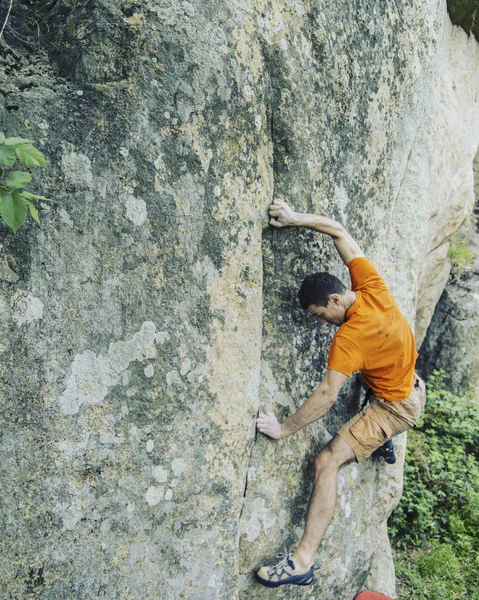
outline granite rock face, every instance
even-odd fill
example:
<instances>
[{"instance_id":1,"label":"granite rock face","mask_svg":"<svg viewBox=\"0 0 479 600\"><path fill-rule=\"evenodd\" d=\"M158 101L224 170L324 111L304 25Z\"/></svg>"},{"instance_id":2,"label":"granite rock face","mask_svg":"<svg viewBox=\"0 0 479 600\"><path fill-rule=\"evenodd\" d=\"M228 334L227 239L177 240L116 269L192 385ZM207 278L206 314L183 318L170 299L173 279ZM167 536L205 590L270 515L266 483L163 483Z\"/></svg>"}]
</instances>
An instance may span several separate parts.
<instances>
[{"instance_id":1,"label":"granite rock face","mask_svg":"<svg viewBox=\"0 0 479 600\"><path fill-rule=\"evenodd\" d=\"M420 305L424 324L430 320L440 289L431 295L430 273L443 259L436 254L473 209L472 161L479 139L479 55L477 42L449 22L445 1L399 3L304 0L196 0L100 0L87 4L66 0L42 14L42 52L20 44L27 29L17 12L1 60L1 131L34 139L48 158L49 167L35 178L35 188L59 203L41 206L42 228L29 224L13 236L3 228L0 243L0 289L2 373L2 493L1 580L5 598L205 599L258 598L270 595L253 583L251 569L298 540L307 507L313 457L358 406L357 384L353 379L329 415L288 440L277 443L255 434L255 417L260 407L286 418L321 380L332 332L313 326L296 302L296 288L310 270L328 270L347 278L330 242L307 231L270 231L266 211L275 194L284 197L298 210L318 211L343 221L384 276L413 325ZM400 459L394 468L372 461L347 467L340 475L338 512L318 554L318 581L311 589L276 592L277 597L349 599L369 582L393 595L394 573L384 523L401 496L404 436L399 442Z\"/></svg>"},{"instance_id":2,"label":"granite rock face","mask_svg":"<svg viewBox=\"0 0 479 600\"><path fill-rule=\"evenodd\" d=\"M461 264L449 281L444 290L437 305L425 339L421 347L420 360L418 366L424 376L428 377L435 369L443 369L445 377L445 383L453 393L468 392L476 397L479 393L479 359L477 355L477 349L479 342L479 235L477 214L465 224L461 231L461 235L455 243L461 243L469 252L467 264ZM477 187L479 183L479 157L476 157L475 165L476 183L476 198L479 198Z\"/></svg>"},{"instance_id":3,"label":"granite rock face","mask_svg":"<svg viewBox=\"0 0 479 600\"><path fill-rule=\"evenodd\" d=\"M479 362L477 354L477 349L479 341L479 280L477 276L465 282L449 284L441 296L429 331L421 350L422 358L420 364L421 371L427 376L436 369L443 369L446 375L446 383L451 390L456 393L470 390L476 397L479 391Z\"/></svg>"}]
</instances>

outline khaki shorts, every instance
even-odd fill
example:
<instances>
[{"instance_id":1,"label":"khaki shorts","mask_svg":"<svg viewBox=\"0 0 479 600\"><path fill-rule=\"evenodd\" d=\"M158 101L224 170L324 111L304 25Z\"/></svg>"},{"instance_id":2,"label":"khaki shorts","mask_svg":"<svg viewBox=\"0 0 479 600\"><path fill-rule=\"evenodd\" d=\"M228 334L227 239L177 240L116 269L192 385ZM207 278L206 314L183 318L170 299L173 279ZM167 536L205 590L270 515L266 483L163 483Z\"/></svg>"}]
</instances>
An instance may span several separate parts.
<instances>
[{"instance_id":1,"label":"khaki shorts","mask_svg":"<svg viewBox=\"0 0 479 600\"><path fill-rule=\"evenodd\" d=\"M373 396L368 405L340 428L337 434L344 439L354 452L358 463L368 457L387 440L407 430L416 424L425 405L426 399L426 391L424 381L416 375L413 390L408 398L401 401L389 401Z\"/></svg>"}]
</instances>

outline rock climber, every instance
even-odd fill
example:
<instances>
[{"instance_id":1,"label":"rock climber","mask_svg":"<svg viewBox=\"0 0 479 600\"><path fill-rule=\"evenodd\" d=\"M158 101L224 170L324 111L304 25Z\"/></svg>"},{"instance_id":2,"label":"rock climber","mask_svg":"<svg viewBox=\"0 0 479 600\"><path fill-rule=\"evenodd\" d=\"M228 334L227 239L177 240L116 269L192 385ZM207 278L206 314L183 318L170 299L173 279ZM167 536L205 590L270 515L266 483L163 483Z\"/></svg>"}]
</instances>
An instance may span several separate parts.
<instances>
[{"instance_id":1,"label":"rock climber","mask_svg":"<svg viewBox=\"0 0 479 600\"><path fill-rule=\"evenodd\" d=\"M295 413L280 424L273 413L259 414L257 421L257 430L273 439L283 439L323 416L337 399L339 391L348 377L359 370L372 393L366 406L346 423L316 457L314 483L303 535L295 551L275 565L262 567L255 571L256 579L265 586L276 587L286 584L309 585L313 580L313 567L317 550L335 511L337 496L337 474L342 467L354 461L361 462L394 436L410 428L417 422L425 403L425 384L414 372L417 355L413 333L394 297L373 265L366 258L358 245L341 224L327 217L294 212L286 202L276 198L270 208L270 223L274 228L293 227L305 227L331 237L339 255L350 271L351 287L347 288L337 277L327 273L317 273L306 276L298 292L300 305L322 324L328 323L338 328L330 347L326 374L317 388Z\"/></svg>"}]
</instances>

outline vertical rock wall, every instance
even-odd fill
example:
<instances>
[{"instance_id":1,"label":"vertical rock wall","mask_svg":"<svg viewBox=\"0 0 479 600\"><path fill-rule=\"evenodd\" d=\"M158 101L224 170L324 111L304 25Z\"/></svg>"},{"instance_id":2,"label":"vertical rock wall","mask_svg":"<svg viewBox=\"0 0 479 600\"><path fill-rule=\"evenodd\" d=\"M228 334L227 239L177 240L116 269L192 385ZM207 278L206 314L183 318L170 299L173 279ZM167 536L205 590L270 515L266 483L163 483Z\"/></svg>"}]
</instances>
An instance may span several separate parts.
<instances>
[{"instance_id":1,"label":"vertical rock wall","mask_svg":"<svg viewBox=\"0 0 479 600\"><path fill-rule=\"evenodd\" d=\"M284 29L290 55L280 38L278 51L284 58L271 66L282 65L281 96L273 118L276 193L286 195L299 209L321 211L337 218L346 225L384 275L411 322L419 321L419 336L446 282L430 275L442 267L436 248L443 246L447 254L449 236L458 229L473 207L472 160L478 144L477 91L477 44L451 25L441 3L382 9L374 4L366 14L348 4L339 20L324 6L317 8L313 46L318 52L317 40L325 38L322 54L313 53L315 72L310 71L311 57L305 52L294 55L294 47L306 48L308 29L297 28L297 20ZM293 298L301 278L309 271L328 269L347 281L347 275L329 241L304 231L271 231L264 239L265 308L260 397L264 407L286 417L307 397L323 375L330 336L313 328ZM301 534L311 486L313 458L357 406L353 388L348 389L328 417L287 440L275 443L260 437L253 451L241 527L240 598L258 598L265 593L251 581L250 568L274 557L284 547L294 547ZM383 524L400 498L403 454L395 469L372 461L343 469L339 483L340 496L336 515L319 551L316 567L317 586L310 597L351 598L364 584L394 595L394 575ZM284 597L304 597L304 590L286 591ZM293 63L291 78L285 80L285 64ZM467 64L472 68L472 78L466 74Z\"/></svg>"},{"instance_id":2,"label":"vertical rock wall","mask_svg":"<svg viewBox=\"0 0 479 600\"><path fill-rule=\"evenodd\" d=\"M309 468L313 457L357 405L354 381L328 417L280 444L254 435L254 419L260 405L286 417L321 379L331 334L311 325L296 303L295 291L304 273L321 268L346 277L329 241L298 231L271 232L267 226L267 208L276 192L300 210L321 211L344 222L382 272L411 322L429 284L421 269L472 208L469 172L479 136L477 119L478 63L477 43L450 25L444 2L385 3L221 0L193 2L102 0L86 5L70 0L58 3L43 19L53 33L43 39L44 54L28 54L10 34L2 57L1 130L34 139L50 160L48 169L36 181L36 188L59 202L41 207L42 229L28 223L15 237L2 228L0 267L2 382L2 503L1 578L5 598L226 599L265 596L252 582L251 569L299 537L311 484ZM402 469L369 462L342 472L338 513L318 556L318 583L311 589L277 593L294 597L349 598L361 588L377 559L376 548L386 545L384 522L400 496ZM393 592L392 564L389 560L371 576L384 571L383 592ZM434 308L428 299L425 319Z\"/></svg>"},{"instance_id":3,"label":"vertical rock wall","mask_svg":"<svg viewBox=\"0 0 479 600\"><path fill-rule=\"evenodd\" d=\"M475 398L479 393L479 362L477 354L479 339L479 223L477 219L477 213L479 206L479 153L474 160L474 175L476 204L475 213L466 223L453 241L452 246L454 262L451 277L442 294L437 305L425 338L421 348L419 366L424 376L429 376L435 369L443 369L445 378L445 384L455 393L468 392Z\"/></svg>"}]
</instances>

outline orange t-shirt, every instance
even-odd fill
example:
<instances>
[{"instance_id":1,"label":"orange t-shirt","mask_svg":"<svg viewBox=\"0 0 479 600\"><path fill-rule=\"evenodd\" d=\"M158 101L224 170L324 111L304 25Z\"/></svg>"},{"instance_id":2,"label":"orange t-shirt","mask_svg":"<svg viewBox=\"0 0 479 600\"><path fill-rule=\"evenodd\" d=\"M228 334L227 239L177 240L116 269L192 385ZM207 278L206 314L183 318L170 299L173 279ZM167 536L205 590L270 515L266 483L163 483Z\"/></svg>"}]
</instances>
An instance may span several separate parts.
<instances>
[{"instance_id":1,"label":"orange t-shirt","mask_svg":"<svg viewBox=\"0 0 479 600\"><path fill-rule=\"evenodd\" d=\"M414 380L414 369L417 356L414 337L409 325L399 308L394 297L373 265L364 256L354 259L348 263L351 279L352 289L356 294L356 300L346 313L346 321L341 325L333 339L328 357L328 369L337 371L349 376L359 370L375 395L386 400L399 401L408 397L412 391Z\"/></svg>"}]
</instances>

